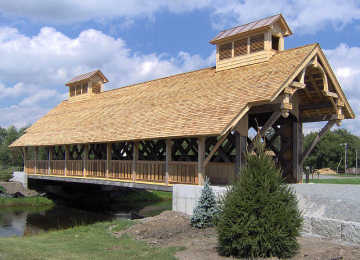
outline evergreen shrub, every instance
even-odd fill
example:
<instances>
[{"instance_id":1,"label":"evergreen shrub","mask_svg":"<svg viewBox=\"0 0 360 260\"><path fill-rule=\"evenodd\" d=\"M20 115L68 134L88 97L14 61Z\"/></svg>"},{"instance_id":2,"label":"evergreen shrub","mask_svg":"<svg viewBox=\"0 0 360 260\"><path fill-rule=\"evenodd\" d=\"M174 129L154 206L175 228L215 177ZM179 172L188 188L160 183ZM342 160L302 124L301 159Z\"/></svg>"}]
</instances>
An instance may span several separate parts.
<instances>
[{"instance_id":1,"label":"evergreen shrub","mask_svg":"<svg viewBox=\"0 0 360 260\"><path fill-rule=\"evenodd\" d=\"M228 190L221 200L220 211L216 225L218 236L218 250L221 255L246 258L269 257L288 258L293 256L297 253L299 246L296 238L299 234L303 219L299 210L296 196L293 190L286 184L282 178L280 169L276 167L271 157L266 155L264 149L264 145L258 141L256 145L257 155L247 155L247 165L241 171L240 176Z\"/></svg>"},{"instance_id":2,"label":"evergreen shrub","mask_svg":"<svg viewBox=\"0 0 360 260\"><path fill-rule=\"evenodd\" d=\"M210 183L208 178L206 178L202 192L196 207L194 208L192 217L191 218L191 224L193 227L202 228L213 226L214 224L213 220L218 211L217 206L216 198L214 193L211 187L210 188Z\"/></svg>"}]
</instances>

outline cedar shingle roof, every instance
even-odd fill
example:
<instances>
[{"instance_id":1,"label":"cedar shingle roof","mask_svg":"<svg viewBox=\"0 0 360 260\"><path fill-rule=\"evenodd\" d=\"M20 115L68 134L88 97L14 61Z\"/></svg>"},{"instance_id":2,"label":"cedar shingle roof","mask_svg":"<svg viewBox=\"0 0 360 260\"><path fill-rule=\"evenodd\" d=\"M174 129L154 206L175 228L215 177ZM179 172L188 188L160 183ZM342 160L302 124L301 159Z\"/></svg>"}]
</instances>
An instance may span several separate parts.
<instances>
[{"instance_id":1,"label":"cedar shingle roof","mask_svg":"<svg viewBox=\"0 0 360 260\"><path fill-rule=\"evenodd\" d=\"M65 100L29 128L24 135L14 142L11 146L31 146L82 143L124 141L188 136L219 135L249 103L258 102L266 102L275 97L283 85L287 80L304 61L319 46L314 44L277 53L267 62L216 72L215 67L195 71L146 82L101 93L84 100L70 102Z\"/></svg>"}]
</instances>

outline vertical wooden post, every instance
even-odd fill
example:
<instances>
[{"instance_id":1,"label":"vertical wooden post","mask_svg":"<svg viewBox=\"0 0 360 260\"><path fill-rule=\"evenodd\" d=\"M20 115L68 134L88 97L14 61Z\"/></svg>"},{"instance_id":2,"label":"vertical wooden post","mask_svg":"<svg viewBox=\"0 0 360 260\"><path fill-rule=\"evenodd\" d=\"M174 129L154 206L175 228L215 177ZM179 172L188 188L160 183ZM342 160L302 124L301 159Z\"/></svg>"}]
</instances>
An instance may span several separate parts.
<instances>
[{"instance_id":1,"label":"vertical wooden post","mask_svg":"<svg viewBox=\"0 0 360 260\"><path fill-rule=\"evenodd\" d=\"M296 183L301 182L302 178L302 171L300 165L300 157L302 153L301 150L302 127L300 126L302 126L301 122L293 121L292 131L292 150L293 148L292 155L292 162L293 178Z\"/></svg>"},{"instance_id":2,"label":"vertical wooden post","mask_svg":"<svg viewBox=\"0 0 360 260\"><path fill-rule=\"evenodd\" d=\"M68 173L67 170L68 172L68 168L69 152L69 145L65 145L65 175L66 177Z\"/></svg>"},{"instance_id":3,"label":"vertical wooden post","mask_svg":"<svg viewBox=\"0 0 360 260\"><path fill-rule=\"evenodd\" d=\"M132 170L132 179L135 183L136 179L136 167L139 156L139 150L138 152L139 147L139 143L138 142L134 142L133 153Z\"/></svg>"},{"instance_id":4,"label":"vertical wooden post","mask_svg":"<svg viewBox=\"0 0 360 260\"><path fill-rule=\"evenodd\" d=\"M36 175L38 170L37 167L38 153L38 147L35 147L34 150L34 163L35 169L35 173Z\"/></svg>"},{"instance_id":5,"label":"vertical wooden post","mask_svg":"<svg viewBox=\"0 0 360 260\"><path fill-rule=\"evenodd\" d=\"M87 173L87 164L89 153L89 144L84 144L85 146L84 152L83 163L83 176L86 177Z\"/></svg>"},{"instance_id":6,"label":"vertical wooden post","mask_svg":"<svg viewBox=\"0 0 360 260\"><path fill-rule=\"evenodd\" d=\"M23 147L23 152L24 166L24 171L26 174L26 166L27 156L27 152L28 148L27 147Z\"/></svg>"},{"instance_id":7,"label":"vertical wooden post","mask_svg":"<svg viewBox=\"0 0 360 260\"><path fill-rule=\"evenodd\" d=\"M206 138L204 137L199 137L198 140L198 183L199 185L203 185L204 184L205 172L204 162L205 158L205 142Z\"/></svg>"},{"instance_id":8,"label":"vertical wooden post","mask_svg":"<svg viewBox=\"0 0 360 260\"><path fill-rule=\"evenodd\" d=\"M235 169L235 176L238 176L240 173L241 168L245 166L245 157L247 141L247 136L243 136L238 132L237 131L235 135L236 145L235 144L236 148Z\"/></svg>"},{"instance_id":9,"label":"vertical wooden post","mask_svg":"<svg viewBox=\"0 0 360 260\"><path fill-rule=\"evenodd\" d=\"M166 162L165 177L165 181L166 185L168 185L169 179L169 161L170 163L172 159L171 156L171 150L172 146L171 139L167 139L166 142Z\"/></svg>"},{"instance_id":10,"label":"vertical wooden post","mask_svg":"<svg viewBox=\"0 0 360 260\"><path fill-rule=\"evenodd\" d=\"M109 178L110 165L111 159L112 148L112 144L111 143L107 143L107 153L106 168L106 178Z\"/></svg>"},{"instance_id":11,"label":"vertical wooden post","mask_svg":"<svg viewBox=\"0 0 360 260\"><path fill-rule=\"evenodd\" d=\"M53 158L53 151L54 147L49 147L48 152L48 174L51 175L51 162Z\"/></svg>"}]
</instances>

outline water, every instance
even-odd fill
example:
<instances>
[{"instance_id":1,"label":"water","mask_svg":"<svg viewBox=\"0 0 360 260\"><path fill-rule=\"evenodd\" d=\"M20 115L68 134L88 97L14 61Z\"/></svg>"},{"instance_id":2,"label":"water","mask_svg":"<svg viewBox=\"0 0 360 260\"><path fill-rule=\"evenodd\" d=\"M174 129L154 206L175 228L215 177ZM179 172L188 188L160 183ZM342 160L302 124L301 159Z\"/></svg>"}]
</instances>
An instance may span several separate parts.
<instances>
[{"instance_id":1,"label":"water","mask_svg":"<svg viewBox=\"0 0 360 260\"><path fill-rule=\"evenodd\" d=\"M171 200L151 204L139 209L133 209L119 210L115 212L97 212L73 208L63 205L57 205L51 208L34 208L20 209L6 208L0 209L0 237L23 236L28 236L51 230L55 230L64 229L75 226L80 225L90 224L101 221L110 221L116 219L133 219L133 218L153 216L158 214L163 211L171 209Z\"/></svg>"}]
</instances>

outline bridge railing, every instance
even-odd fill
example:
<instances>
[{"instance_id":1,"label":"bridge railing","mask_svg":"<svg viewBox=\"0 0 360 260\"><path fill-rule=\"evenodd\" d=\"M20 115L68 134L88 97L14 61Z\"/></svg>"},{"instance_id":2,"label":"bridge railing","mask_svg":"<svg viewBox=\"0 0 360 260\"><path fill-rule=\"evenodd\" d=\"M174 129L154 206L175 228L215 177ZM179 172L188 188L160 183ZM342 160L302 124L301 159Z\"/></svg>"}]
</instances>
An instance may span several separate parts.
<instances>
[{"instance_id":1,"label":"bridge railing","mask_svg":"<svg viewBox=\"0 0 360 260\"><path fill-rule=\"evenodd\" d=\"M113 160L109 161L109 169L107 170L107 160L67 160L53 160L49 161L45 160L27 160L25 164L25 172L31 174L69 176L88 178L96 178L117 179L131 181L142 181L158 183L164 183L166 180L166 161L136 161L134 169L133 161L129 160ZM168 182L171 184L176 183L198 185L198 162L171 161L168 166ZM235 167L234 163L217 163L209 162L206 168L206 174L214 184L228 184L230 180L234 178L234 171Z\"/></svg>"}]
</instances>

